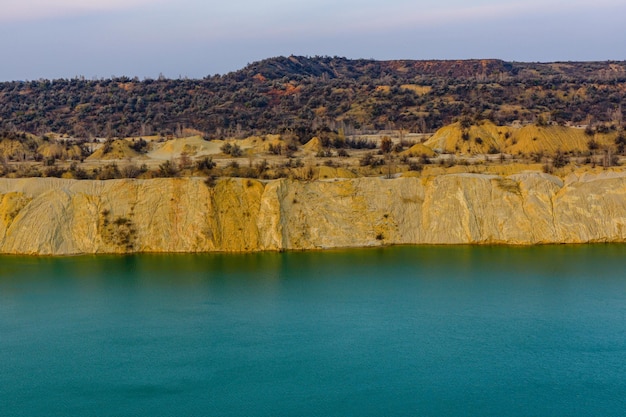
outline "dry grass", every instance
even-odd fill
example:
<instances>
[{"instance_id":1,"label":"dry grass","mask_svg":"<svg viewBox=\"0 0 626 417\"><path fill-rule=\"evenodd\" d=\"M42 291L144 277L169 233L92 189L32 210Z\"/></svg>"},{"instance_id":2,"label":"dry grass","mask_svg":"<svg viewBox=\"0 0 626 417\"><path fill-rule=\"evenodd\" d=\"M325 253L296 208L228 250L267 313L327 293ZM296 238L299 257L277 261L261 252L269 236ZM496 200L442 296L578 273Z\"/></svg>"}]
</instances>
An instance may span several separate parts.
<instances>
[{"instance_id":1,"label":"dry grass","mask_svg":"<svg viewBox=\"0 0 626 417\"><path fill-rule=\"evenodd\" d=\"M400 86L403 89L412 91L418 95L425 95L431 92L433 87L429 86L425 86L414 84L405 84Z\"/></svg>"}]
</instances>

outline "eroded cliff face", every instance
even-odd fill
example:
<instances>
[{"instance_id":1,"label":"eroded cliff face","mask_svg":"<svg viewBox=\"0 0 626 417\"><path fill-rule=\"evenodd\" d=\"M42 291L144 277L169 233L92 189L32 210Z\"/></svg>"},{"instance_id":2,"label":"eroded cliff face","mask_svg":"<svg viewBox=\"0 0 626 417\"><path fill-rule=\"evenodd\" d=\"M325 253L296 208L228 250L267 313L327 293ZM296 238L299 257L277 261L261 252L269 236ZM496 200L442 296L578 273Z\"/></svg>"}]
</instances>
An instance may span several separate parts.
<instances>
[{"instance_id":1,"label":"eroded cliff face","mask_svg":"<svg viewBox=\"0 0 626 417\"><path fill-rule=\"evenodd\" d=\"M479 174L455 174L424 178L363 178L305 182L288 180L260 181L249 179L223 179L208 187L202 179L176 179L81 181L46 178L0 179L0 253L62 255L86 253L248 251L307 249L370 246L393 244L510 244L616 242L626 241L626 173L573 176L564 179L540 173L524 173L505 177Z\"/></svg>"}]
</instances>

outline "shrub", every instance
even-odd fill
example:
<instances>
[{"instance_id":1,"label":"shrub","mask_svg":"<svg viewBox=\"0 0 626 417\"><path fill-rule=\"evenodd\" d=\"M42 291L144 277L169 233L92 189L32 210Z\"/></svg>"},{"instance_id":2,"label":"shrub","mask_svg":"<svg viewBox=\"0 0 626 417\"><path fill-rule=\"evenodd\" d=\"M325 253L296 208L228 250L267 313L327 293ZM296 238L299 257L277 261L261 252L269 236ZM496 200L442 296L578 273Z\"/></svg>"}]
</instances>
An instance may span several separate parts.
<instances>
[{"instance_id":1,"label":"shrub","mask_svg":"<svg viewBox=\"0 0 626 417\"><path fill-rule=\"evenodd\" d=\"M410 162L409 165L409 171L414 171L421 172L423 169L424 168L422 164L415 162Z\"/></svg>"},{"instance_id":2,"label":"shrub","mask_svg":"<svg viewBox=\"0 0 626 417\"><path fill-rule=\"evenodd\" d=\"M78 168L78 163L74 162L70 165L69 171L75 179L87 179L90 177L89 176L85 170L79 167Z\"/></svg>"},{"instance_id":3,"label":"shrub","mask_svg":"<svg viewBox=\"0 0 626 417\"><path fill-rule=\"evenodd\" d=\"M332 157L333 155L331 150L327 148L328 149L324 149L320 150L316 153L316 157L320 158L327 157Z\"/></svg>"},{"instance_id":4,"label":"shrub","mask_svg":"<svg viewBox=\"0 0 626 417\"><path fill-rule=\"evenodd\" d=\"M387 153L391 152L393 146L393 142L392 141L388 136L384 136L381 140L380 148L383 153Z\"/></svg>"},{"instance_id":5,"label":"shrub","mask_svg":"<svg viewBox=\"0 0 626 417\"><path fill-rule=\"evenodd\" d=\"M117 164L113 163L114 164L109 164L99 169L94 170L95 177L100 180L117 179L121 178L122 176Z\"/></svg>"},{"instance_id":6,"label":"shrub","mask_svg":"<svg viewBox=\"0 0 626 417\"><path fill-rule=\"evenodd\" d=\"M596 142L593 138L588 140L587 145L589 150L594 151L592 150L597 150L599 147L599 145L597 141Z\"/></svg>"},{"instance_id":7,"label":"shrub","mask_svg":"<svg viewBox=\"0 0 626 417\"><path fill-rule=\"evenodd\" d=\"M220 148L221 151L225 154L230 155L232 147L232 145L231 144L227 142L228 143L224 143Z\"/></svg>"},{"instance_id":8,"label":"shrub","mask_svg":"<svg viewBox=\"0 0 626 417\"><path fill-rule=\"evenodd\" d=\"M370 153L368 153L361 157L359 161L360 166L365 166L370 165L370 164L373 159L373 155Z\"/></svg>"},{"instance_id":9,"label":"shrub","mask_svg":"<svg viewBox=\"0 0 626 417\"><path fill-rule=\"evenodd\" d=\"M179 174L179 170L173 162L169 160L167 160L158 166L158 176L163 177L177 177Z\"/></svg>"},{"instance_id":10,"label":"shrub","mask_svg":"<svg viewBox=\"0 0 626 417\"><path fill-rule=\"evenodd\" d=\"M122 177L127 178L136 178L147 171L147 167L145 164L140 167L138 167L134 164L130 164L124 167L123 166L121 173Z\"/></svg>"},{"instance_id":11,"label":"shrub","mask_svg":"<svg viewBox=\"0 0 626 417\"><path fill-rule=\"evenodd\" d=\"M63 169L56 166L52 166L47 168L44 173L45 177L53 177L60 178L66 171Z\"/></svg>"},{"instance_id":12,"label":"shrub","mask_svg":"<svg viewBox=\"0 0 626 417\"><path fill-rule=\"evenodd\" d=\"M196 161L196 168L200 171L210 171L214 168L215 168L216 164L211 157L206 156Z\"/></svg>"},{"instance_id":13,"label":"shrub","mask_svg":"<svg viewBox=\"0 0 626 417\"><path fill-rule=\"evenodd\" d=\"M192 165L192 161L188 153L186 152L182 152L179 159L179 167L181 170L190 168Z\"/></svg>"},{"instance_id":14,"label":"shrub","mask_svg":"<svg viewBox=\"0 0 626 417\"><path fill-rule=\"evenodd\" d=\"M138 139L140 140L133 141L133 142L130 146L131 148L137 152L142 153L146 153L148 144L143 138Z\"/></svg>"},{"instance_id":15,"label":"shrub","mask_svg":"<svg viewBox=\"0 0 626 417\"><path fill-rule=\"evenodd\" d=\"M617 144L617 153L620 154L624 154L625 147L626 145L626 135L625 137L623 133L621 133L616 137L615 142L616 146Z\"/></svg>"},{"instance_id":16,"label":"shrub","mask_svg":"<svg viewBox=\"0 0 626 417\"><path fill-rule=\"evenodd\" d=\"M269 169L269 165L267 161L268 160L263 159L265 160L260 161L257 166L256 169L258 175L260 175L264 173L265 171Z\"/></svg>"},{"instance_id":17,"label":"shrub","mask_svg":"<svg viewBox=\"0 0 626 417\"><path fill-rule=\"evenodd\" d=\"M234 144L231 149L230 154L231 156L236 157L240 157L243 153L242 149L236 144Z\"/></svg>"},{"instance_id":18,"label":"shrub","mask_svg":"<svg viewBox=\"0 0 626 417\"><path fill-rule=\"evenodd\" d=\"M354 149L372 149L376 148L376 144L373 142L366 139L346 139L345 143L347 147Z\"/></svg>"},{"instance_id":19,"label":"shrub","mask_svg":"<svg viewBox=\"0 0 626 417\"><path fill-rule=\"evenodd\" d=\"M552 164L555 168L559 168L563 167L569 163L569 157L563 152L559 150L557 150L553 158L553 160Z\"/></svg>"},{"instance_id":20,"label":"shrub","mask_svg":"<svg viewBox=\"0 0 626 417\"><path fill-rule=\"evenodd\" d=\"M217 177L214 175L210 175L204 180L204 184L209 188L211 188L215 187Z\"/></svg>"},{"instance_id":21,"label":"shrub","mask_svg":"<svg viewBox=\"0 0 626 417\"><path fill-rule=\"evenodd\" d=\"M283 148L281 144L273 145L275 144L269 144L269 145L268 149L269 153L276 155L282 155L283 151Z\"/></svg>"},{"instance_id":22,"label":"shrub","mask_svg":"<svg viewBox=\"0 0 626 417\"><path fill-rule=\"evenodd\" d=\"M426 154L422 154L419 159L419 163L424 165L432 163L429 157Z\"/></svg>"}]
</instances>

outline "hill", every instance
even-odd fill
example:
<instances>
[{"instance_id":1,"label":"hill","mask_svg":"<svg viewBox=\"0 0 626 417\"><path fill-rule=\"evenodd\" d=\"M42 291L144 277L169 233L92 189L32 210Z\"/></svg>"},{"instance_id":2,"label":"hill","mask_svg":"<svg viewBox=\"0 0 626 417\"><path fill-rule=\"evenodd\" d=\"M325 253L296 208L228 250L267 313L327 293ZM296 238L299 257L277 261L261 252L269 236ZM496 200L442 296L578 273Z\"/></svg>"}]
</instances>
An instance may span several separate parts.
<instances>
[{"instance_id":1,"label":"hill","mask_svg":"<svg viewBox=\"0 0 626 417\"><path fill-rule=\"evenodd\" d=\"M0 131L24 131L41 135L51 131L79 138L148 136L154 134L179 136L186 129L194 129L209 138L242 137L272 133L289 133L304 143L324 129L350 134L387 129L403 129L415 132L432 132L463 117L474 120L489 119L499 126L515 121L532 122L540 120L562 124L621 124L626 91L626 62L515 63L496 60L421 61L401 60L390 61L357 60L335 57L289 57L273 58L253 63L236 72L199 79L131 79L127 77L93 80L83 78L8 82L0 83Z\"/></svg>"}]
</instances>

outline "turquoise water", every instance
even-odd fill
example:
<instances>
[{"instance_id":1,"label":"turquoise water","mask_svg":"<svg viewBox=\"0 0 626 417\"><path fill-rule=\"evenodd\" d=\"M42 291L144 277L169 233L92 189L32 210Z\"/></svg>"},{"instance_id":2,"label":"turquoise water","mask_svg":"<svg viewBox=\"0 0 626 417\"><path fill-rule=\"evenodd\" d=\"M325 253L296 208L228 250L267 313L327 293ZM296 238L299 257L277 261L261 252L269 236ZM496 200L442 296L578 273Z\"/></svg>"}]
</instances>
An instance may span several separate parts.
<instances>
[{"instance_id":1,"label":"turquoise water","mask_svg":"<svg viewBox=\"0 0 626 417\"><path fill-rule=\"evenodd\" d=\"M623 416L626 409L626 245L593 245L589 246L501 247L401 247L306 253L277 253L242 255L181 255L93 256L62 258L0 257L0 416Z\"/></svg>"}]
</instances>

